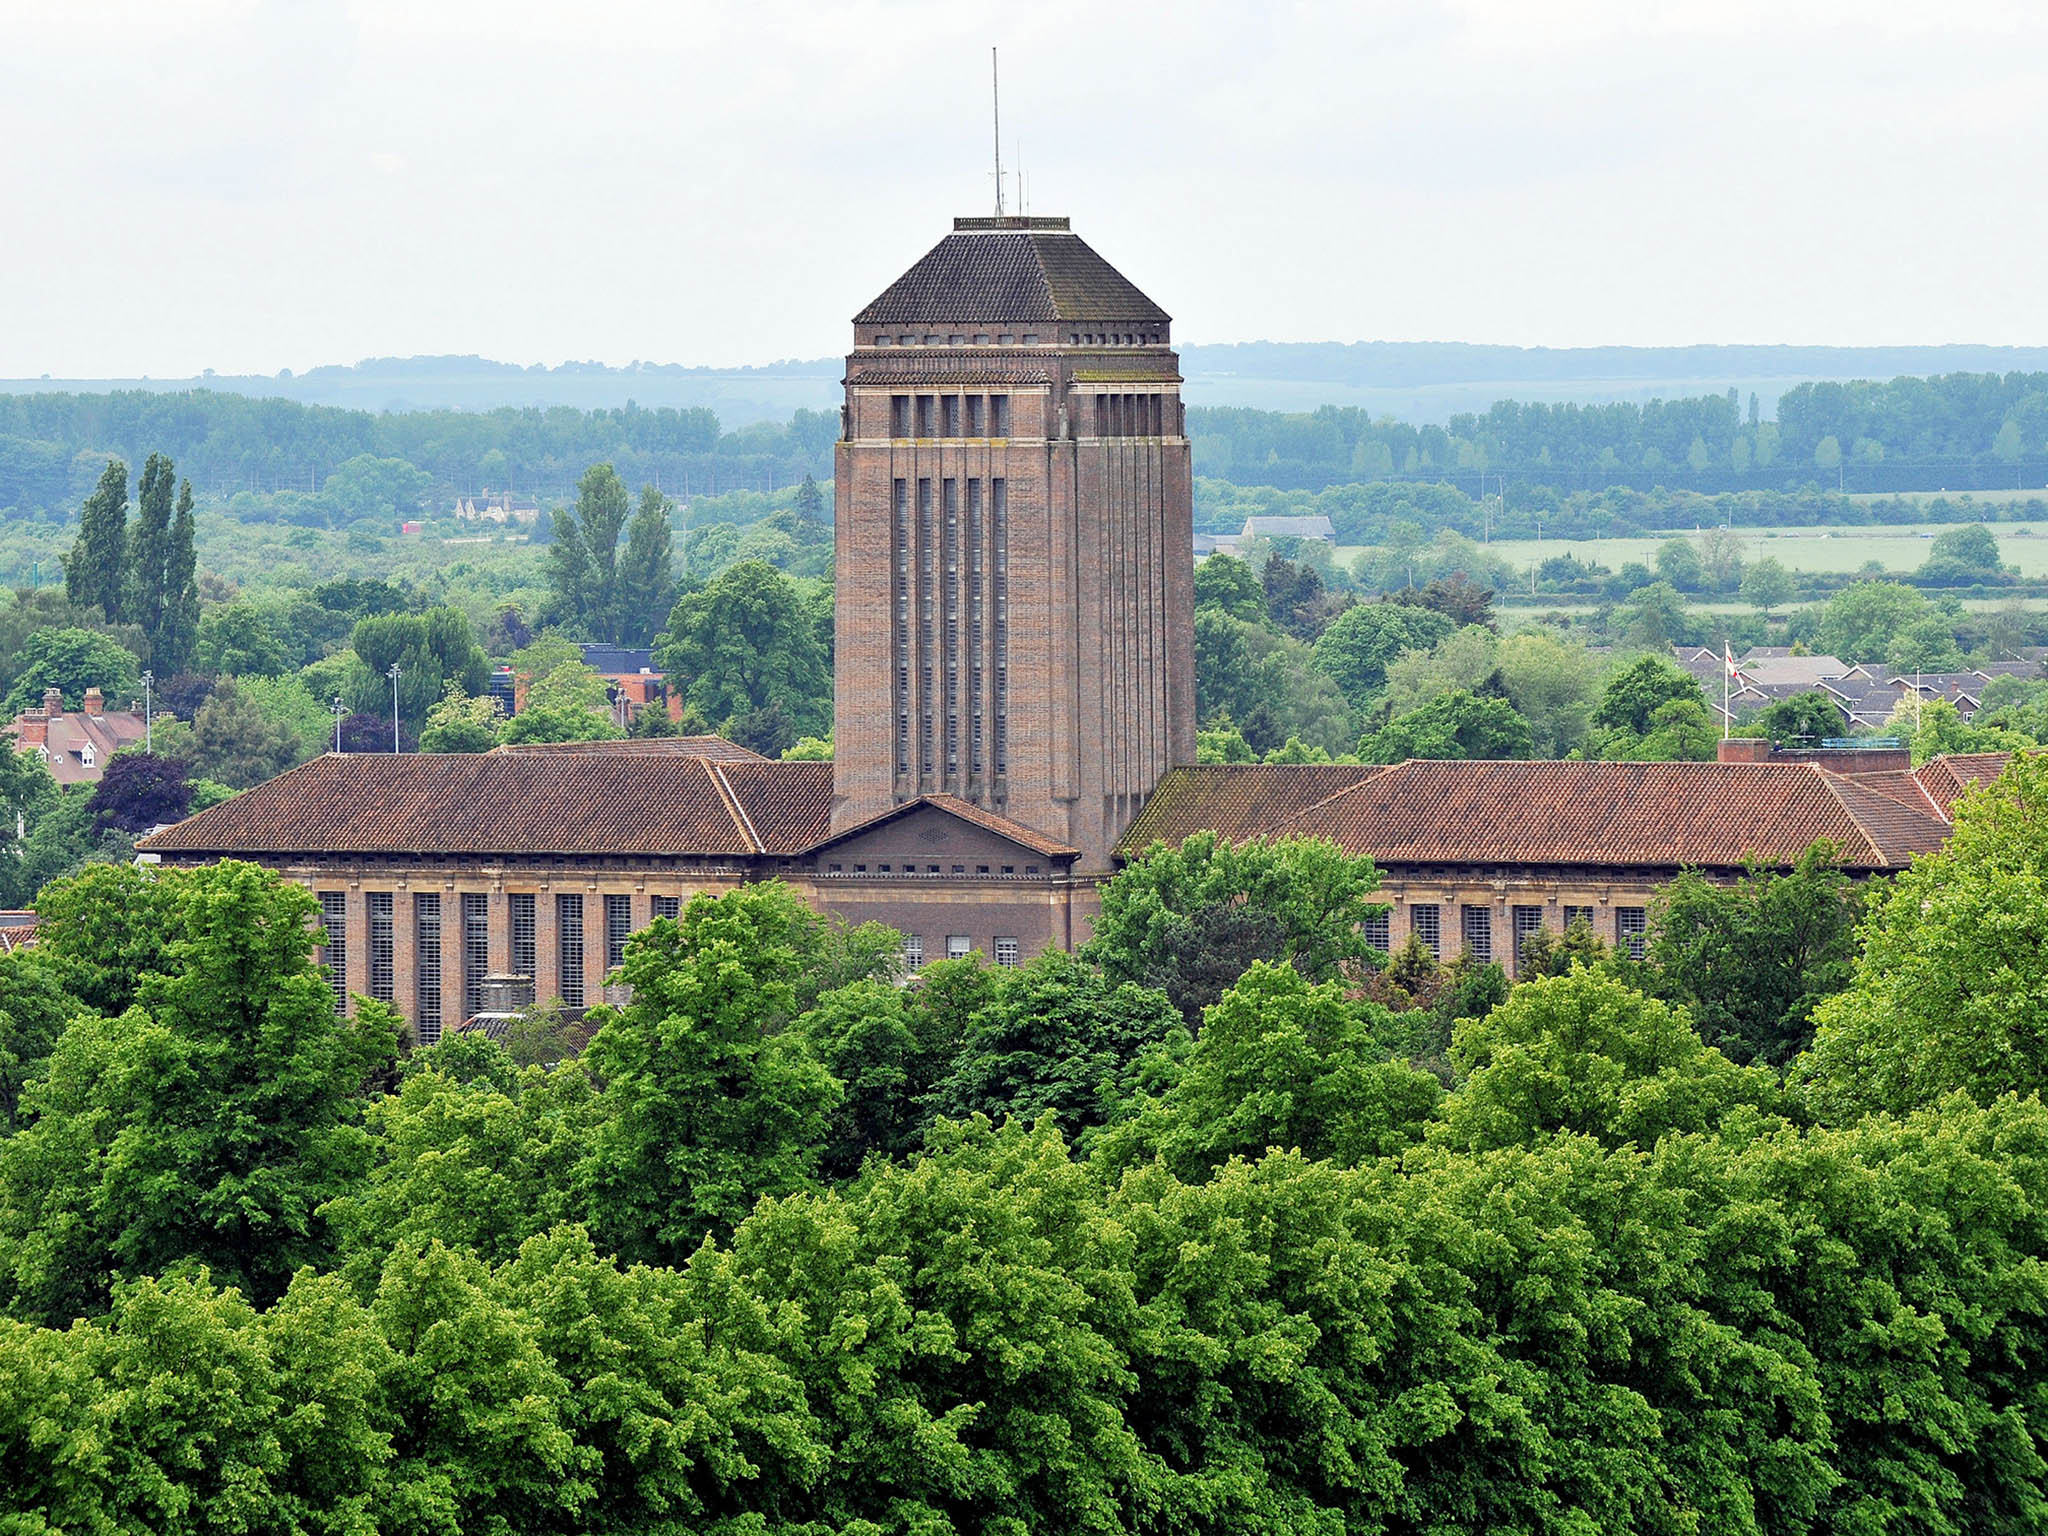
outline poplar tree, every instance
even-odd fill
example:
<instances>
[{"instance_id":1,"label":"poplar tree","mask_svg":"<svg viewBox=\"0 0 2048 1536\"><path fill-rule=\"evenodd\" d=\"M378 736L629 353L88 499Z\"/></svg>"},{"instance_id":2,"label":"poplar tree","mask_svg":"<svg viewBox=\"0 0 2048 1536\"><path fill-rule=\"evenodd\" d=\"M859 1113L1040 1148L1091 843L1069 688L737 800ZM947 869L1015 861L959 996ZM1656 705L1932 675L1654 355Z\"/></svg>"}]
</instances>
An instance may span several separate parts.
<instances>
[{"instance_id":1,"label":"poplar tree","mask_svg":"<svg viewBox=\"0 0 2048 1536\"><path fill-rule=\"evenodd\" d=\"M564 616L593 640L616 643L619 607L618 545L631 510L630 495L611 464L592 465L579 480L576 511L555 510L552 542L546 554L548 576Z\"/></svg>"},{"instance_id":2,"label":"poplar tree","mask_svg":"<svg viewBox=\"0 0 2048 1536\"><path fill-rule=\"evenodd\" d=\"M197 634L200 604L196 586L196 554L192 488L189 480L182 481L164 566L164 591L159 630L151 636L153 665L167 676L187 669Z\"/></svg>"},{"instance_id":3,"label":"poplar tree","mask_svg":"<svg viewBox=\"0 0 2048 1536\"><path fill-rule=\"evenodd\" d=\"M125 558L128 473L124 461L110 459L93 494L83 503L79 533L66 563L66 596L75 607L99 607L106 622L116 622L120 612Z\"/></svg>"},{"instance_id":4,"label":"poplar tree","mask_svg":"<svg viewBox=\"0 0 2048 1536\"><path fill-rule=\"evenodd\" d=\"M610 638L620 644L648 643L664 625L675 597L672 534L668 518L673 503L655 487L644 485L639 506L626 528L626 546L618 570L618 612Z\"/></svg>"},{"instance_id":5,"label":"poplar tree","mask_svg":"<svg viewBox=\"0 0 2048 1536\"><path fill-rule=\"evenodd\" d=\"M128 532L121 602L123 618L138 625L151 644L151 660L156 662L155 643L160 630L165 596L166 562L170 543L173 506L173 462L163 454L153 452L146 462L137 497L135 521Z\"/></svg>"}]
</instances>

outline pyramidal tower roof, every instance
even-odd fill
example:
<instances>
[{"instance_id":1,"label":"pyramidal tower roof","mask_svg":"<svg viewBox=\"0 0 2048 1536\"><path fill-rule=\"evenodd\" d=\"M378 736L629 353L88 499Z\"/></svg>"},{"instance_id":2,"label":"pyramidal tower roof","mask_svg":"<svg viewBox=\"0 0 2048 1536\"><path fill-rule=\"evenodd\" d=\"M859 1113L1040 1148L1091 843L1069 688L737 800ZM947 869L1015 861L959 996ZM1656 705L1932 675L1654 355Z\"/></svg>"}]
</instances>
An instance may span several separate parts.
<instances>
[{"instance_id":1,"label":"pyramidal tower roof","mask_svg":"<svg viewBox=\"0 0 2048 1536\"><path fill-rule=\"evenodd\" d=\"M953 230L854 318L855 325L961 321L1044 322L1096 320L1148 323L1167 323L1171 317L1073 232L1065 216L956 217Z\"/></svg>"}]
</instances>

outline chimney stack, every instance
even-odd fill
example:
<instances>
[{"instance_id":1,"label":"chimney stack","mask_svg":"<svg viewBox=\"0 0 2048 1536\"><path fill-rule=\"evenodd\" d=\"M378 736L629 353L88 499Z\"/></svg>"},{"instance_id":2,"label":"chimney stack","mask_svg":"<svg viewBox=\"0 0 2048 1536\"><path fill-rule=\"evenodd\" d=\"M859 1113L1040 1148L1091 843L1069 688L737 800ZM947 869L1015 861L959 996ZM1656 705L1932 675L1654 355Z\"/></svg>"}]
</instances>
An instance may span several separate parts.
<instances>
[{"instance_id":1,"label":"chimney stack","mask_svg":"<svg viewBox=\"0 0 2048 1536\"><path fill-rule=\"evenodd\" d=\"M84 713L88 716L97 718L104 714L104 701L102 689L95 686L87 689L84 695L83 704Z\"/></svg>"},{"instance_id":2,"label":"chimney stack","mask_svg":"<svg viewBox=\"0 0 2048 1536\"><path fill-rule=\"evenodd\" d=\"M64 705L62 689L55 687L45 689L43 701L43 711L46 719L55 719L63 713Z\"/></svg>"},{"instance_id":3,"label":"chimney stack","mask_svg":"<svg viewBox=\"0 0 2048 1536\"><path fill-rule=\"evenodd\" d=\"M18 717L14 746L18 750L47 746L49 719L44 715L30 710Z\"/></svg>"},{"instance_id":4,"label":"chimney stack","mask_svg":"<svg viewBox=\"0 0 2048 1536\"><path fill-rule=\"evenodd\" d=\"M1763 738L1738 738L1725 739L1717 744L1717 760L1721 762L1767 762L1772 759L1774 751L1773 742Z\"/></svg>"}]
</instances>

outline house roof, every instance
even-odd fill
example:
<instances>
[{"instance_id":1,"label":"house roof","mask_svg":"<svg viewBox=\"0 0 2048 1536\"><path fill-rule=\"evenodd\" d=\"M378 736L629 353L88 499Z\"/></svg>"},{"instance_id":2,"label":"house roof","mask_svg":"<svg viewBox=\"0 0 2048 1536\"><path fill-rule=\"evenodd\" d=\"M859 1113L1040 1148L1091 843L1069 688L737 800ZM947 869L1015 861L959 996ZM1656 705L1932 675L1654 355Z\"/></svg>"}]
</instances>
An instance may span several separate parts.
<instances>
[{"instance_id":1,"label":"house roof","mask_svg":"<svg viewBox=\"0 0 2048 1536\"><path fill-rule=\"evenodd\" d=\"M69 711L48 717L45 754L50 772L60 786L98 782L112 754L145 739L146 725L141 715L125 711L111 711L92 716L80 711ZM0 728L6 734L18 737L23 720L17 719Z\"/></svg>"},{"instance_id":2,"label":"house roof","mask_svg":"<svg viewBox=\"0 0 2048 1536\"><path fill-rule=\"evenodd\" d=\"M829 822L830 763L720 762L699 756L589 753L515 754L327 754L138 842L144 852L218 854L594 854L745 855L792 852L823 835Z\"/></svg>"},{"instance_id":3,"label":"house roof","mask_svg":"<svg viewBox=\"0 0 2048 1536\"><path fill-rule=\"evenodd\" d=\"M1331 518L1321 515L1287 516L1281 515L1255 515L1247 517L1241 537L1261 535L1269 537L1285 537L1334 540L1335 534Z\"/></svg>"},{"instance_id":4,"label":"house roof","mask_svg":"<svg viewBox=\"0 0 2048 1536\"><path fill-rule=\"evenodd\" d=\"M1997 778L2011 759L2011 753L1946 754L1932 759L1916 771L1916 776L1929 795L1939 804L1945 816L1951 815L1954 802L1972 786Z\"/></svg>"},{"instance_id":5,"label":"house roof","mask_svg":"<svg viewBox=\"0 0 2048 1536\"><path fill-rule=\"evenodd\" d=\"M549 743L512 743L492 748L490 753L535 756L556 756L572 754L594 754L606 756L691 756L723 761L763 761L761 755L716 735L689 736Z\"/></svg>"},{"instance_id":6,"label":"house roof","mask_svg":"<svg viewBox=\"0 0 2048 1536\"><path fill-rule=\"evenodd\" d=\"M1842 677L1853 671L1849 664L1834 656L1823 655L1759 657L1754 652L1737 663L1744 677L1764 686L1795 684L1812 687L1825 680Z\"/></svg>"},{"instance_id":7,"label":"house roof","mask_svg":"<svg viewBox=\"0 0 2048 1536\"><path fill-rule=\"evenodd\" d=\"M1002 220L965 219L856 316L854 324L939 323L975 321L1027 323L1092 320L1149 323L1167 321L1170 317L1072 231L1064 217Z\"/></svg>"},{"instance_id":8,"label":"house roof","mask_svg":"<svg viewBox=\"0 0 2048 1536\"><path fill-rule=\"evenodd\" d=\"M1823 837L1840 845L1850 868L1893 868L1939 846L1949 829L1931 806L1923 810L1807 763L1648 763L1412 760L1389 768L1351 768L1352 782L1332 789L1329 771L1278 765L1216 766L1170 773L1119 850L1128 858L1156 839L1173 842L1208 825L1236 841L1258 834L1323 836L1384 863L1586 864L1669 868L1686 865L1734 867L1756 859L1788 863ZM1304 775L1291 789L1278 775Z\"/></svg>"}]
</instances>

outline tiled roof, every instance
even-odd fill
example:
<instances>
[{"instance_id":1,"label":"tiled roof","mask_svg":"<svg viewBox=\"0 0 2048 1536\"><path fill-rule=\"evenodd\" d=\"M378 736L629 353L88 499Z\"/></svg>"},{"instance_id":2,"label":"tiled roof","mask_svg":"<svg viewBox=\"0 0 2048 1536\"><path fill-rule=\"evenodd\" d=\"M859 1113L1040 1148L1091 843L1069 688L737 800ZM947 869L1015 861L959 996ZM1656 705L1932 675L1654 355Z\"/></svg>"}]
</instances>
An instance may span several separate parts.
<instances>
[{"instance_id":1,"label":"tiled roof","mask_svg":"<svg viewBox=\"0 0 2048 1536\"><path fill-rule=\"evenodd\" d=\"M1008 818L986 810L956 796L938 794L921 796L873 815L849 827L826 841L837 842L927 806L939 810L1018 844L1051 859L1070 859L1079 855L1079 850Z\"/></svg>"},{"instance_id":2,"label":"tiled roof","mask_svg":"<svg viewBox=\"0 0 2048 1536\"><path fill-rule=\"evenodd\" d=\"M491 750L493 754L547 756L595 754L609 756L691 756L723 761L764 761L761 755L714 734L675 737L550 743L519 743L502 745Z\"/></svg>"},{"instance_id":3,"label":"tiled roof","mask_svg":"<svg viewBox=\"0 0 2048 1536\"><path fill-rule=\"evenodd\" d=\"M1091 320L1143 323L1164 322L1170 317L1082 240L1064 228L964 229L957 227L855 317L855 324L991 322L1020 324Z\"/></svg>"},{"instance_id":4,"label":"tiled roof","mask_svg":"<svg viewBox=\"0 0 2048 1536\"><path fill-rule=\"evenodd\" d=\"M1585 763L1526 761L1410 761L1387 769L1349 768L1354 783L1331 792L1331 769L1274 765L1186 768L1168 776L1121 847L1127 857L1157 838L1173 843L1199 827L1212 827L1236 841L1256 834L1326 836L1354 852L1388 863L1586 864L1649 867L1737 867L1752 858L1788 862L1819 838L1840 844L1851 868L1892 868L1940 845L1948 827L1938 816L1803 763ZM1305 776L1291 788L1280 775Z\"/></svg>"},{"instance_id":5,"label":"tiled roof","mask_svg":"<svg viewBox=\"0 0 2048 1536\"><path fill-rule=\"evenodd\" d=\"M1164 775L1118 847L1126 856L1141 852L1155 841L1175 845L1197 830L1212 830L1233 843L1270 832L1284 819L1388 769L1375 765L1289 765L1245 764L1181 766Z\"/></svg>"},{"instance_id":6,"label":"tiled roof","mask_svg":"<svg viewBox=\"0 0 2048 1536\"><path fill-rule=\"evenodd\" d=\"M1953 802L1972 786L1996 779L2010 760L2010 753L1948 754L1933 758L1917 771L1916 776L1928 793L1942 808L1944 814L1952 814Z\"/></svg>"},{"instance_id":7,"label":"tiled roof","mask_svg":"<svg viewBox=\"0 0 2048 1536\"><path fill-rule=\"evenodd\" d=\"M834 766L828 761L781 761L756 758L719 763L717 773L763 853L790 855L815 846L829 834Z\"/></svg>"},{"instance_id":8,"label":"tiled roof","mask_svg":"<svg viewBox=\"0 0 2048 1536\"><path fill-rule=\"evenodd\" d=\"M742 855L762 851L741 822L720 775L725 768L813 769L814 764L719 764L691 755L511 754L325 755L140 841L145 852L221 854L383 853L466 854L659 854Z\"/></svg>"}]
</instances>

